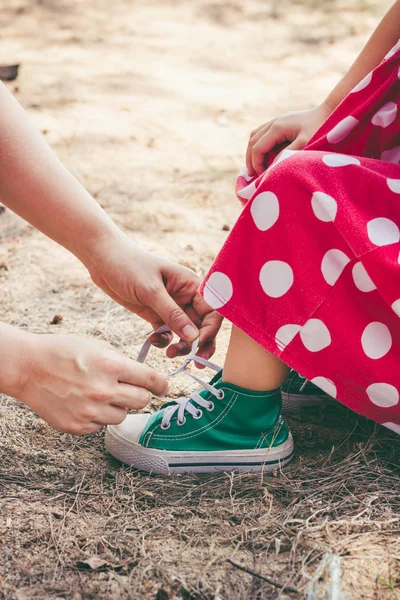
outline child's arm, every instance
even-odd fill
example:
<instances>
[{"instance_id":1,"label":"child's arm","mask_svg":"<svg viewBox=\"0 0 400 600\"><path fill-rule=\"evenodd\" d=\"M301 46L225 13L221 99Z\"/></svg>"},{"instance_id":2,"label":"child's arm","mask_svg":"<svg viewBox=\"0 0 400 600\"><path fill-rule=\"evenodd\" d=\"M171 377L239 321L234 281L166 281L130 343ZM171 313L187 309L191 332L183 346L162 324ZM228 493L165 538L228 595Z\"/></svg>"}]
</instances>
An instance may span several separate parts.
<instances>
[{"instance_id":1,"label":"child's arm","mask_svg":"<svg viewBox=\"0 0 400 600\"><path fill-rule=\"evenodd\" d=\"M345 75L326 98L325 103L332 112L349 92L372 70L380 63L392 47L396 44L400 37L400 0L397 0L381 21L357 58Z\"/></svg>"},{"instance_id":2,"label":"child's arm","mask_svg":"<svg viewBox=\"0 0 400 600\"><path fill-rule=\"evenodd\" d=\"M264 157L277 145L287 142L292 142L288 148L298 150L303 148L330 114L353 88L373 69L378 65L400 37L400 0L397 0L382 20L356 60L341 80L331 92L323 103L315 109L287 114L273 120L259 127L251 133L246 156L246 164L250 175L259 175L265 170Z\"/></svg>"},{"instance_id":3,"label":"child's arm","mask_svg":"<svg viewBox=\"0 0 400 600\"><path fill-rule=\"evenodd\" d=\"M180 338L191 343L200 334L200 354L206 358L212 355L214 338L219 328L220 320L216 313L211 311L197 292L200 281L192 271L151 254L141 249L119 229L80 183L69 173L30 122L26 114L4 85L0 83L0 198L3 203L44 233L75 254L88 269L95 283L115 300L151 323L155 329L165 322ZM171 341L167 334L154 339L160 347ZM171 347L168 355L172 356L183 349L182 344ZM190 310L196 321L191 320L184 310Z\"/></svg>"}]
</instances>

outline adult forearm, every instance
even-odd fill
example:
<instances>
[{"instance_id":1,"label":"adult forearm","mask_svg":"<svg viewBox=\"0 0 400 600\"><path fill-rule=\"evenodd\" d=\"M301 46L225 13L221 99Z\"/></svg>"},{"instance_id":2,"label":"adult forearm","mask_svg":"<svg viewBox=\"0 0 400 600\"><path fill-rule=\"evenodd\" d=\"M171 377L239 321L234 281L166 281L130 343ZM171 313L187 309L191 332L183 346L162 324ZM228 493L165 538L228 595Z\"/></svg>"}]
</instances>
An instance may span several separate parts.
<instances>
[{"instance_id":1,"label":"adult forearm","mask_svg":"<svg viewBox=\"0 0 400 600\"><path fill-rule=\"evenodd\" d=\"M344 98L367 74L379 64L388 52L396 43L399 39L400 35L400 0L397 0L382 20L374 32L358 57L346 74L329 95L324 103L333 111Z\"/></svg>"},{"instance_id":2,"label":"adult forearm","mask_svg":"<svg viewBox=\"0 0 400 600\"><path fill-rule=\"evenodd\" d=\"M19 392L24 386L24 379L26 372L27 351L30 345L33 335L0 322L0 392L18 398Z\"/></svg>"},{"instance_id":3,"label":"adult forearm","mask_svg":"<svg viewBox=\"0 0 400 600\"><path fill-rule=\"evenodd\" d=\"M98 204L75 178L65 168L33 125L19 104L2 84L0 84L0 198L3 203L37 228L75 254L84 264L93 259L93 250L100 241L111 234L118 234L119 230Z\"/></svg>"}]
</instances>

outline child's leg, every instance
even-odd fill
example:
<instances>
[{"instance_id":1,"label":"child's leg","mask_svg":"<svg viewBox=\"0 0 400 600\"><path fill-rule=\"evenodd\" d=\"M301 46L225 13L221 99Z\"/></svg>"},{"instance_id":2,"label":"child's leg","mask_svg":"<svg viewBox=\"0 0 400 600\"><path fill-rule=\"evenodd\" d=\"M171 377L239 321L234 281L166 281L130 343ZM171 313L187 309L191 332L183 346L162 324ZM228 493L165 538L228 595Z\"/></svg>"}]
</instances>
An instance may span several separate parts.
<instances>
[{"instance_id":1,"label":"child's leg","mask_svg":"<svg viewBox=\"0 0 400 600\"><path fill-rule=\"evenodd\" d=\"M232 328L231 336L222 377L224 381L252 391L267 391L279 388L283 383L288 375L289 369L282 361L268 352L240 329L233 325Z\"/></svg>"}]
</instances>

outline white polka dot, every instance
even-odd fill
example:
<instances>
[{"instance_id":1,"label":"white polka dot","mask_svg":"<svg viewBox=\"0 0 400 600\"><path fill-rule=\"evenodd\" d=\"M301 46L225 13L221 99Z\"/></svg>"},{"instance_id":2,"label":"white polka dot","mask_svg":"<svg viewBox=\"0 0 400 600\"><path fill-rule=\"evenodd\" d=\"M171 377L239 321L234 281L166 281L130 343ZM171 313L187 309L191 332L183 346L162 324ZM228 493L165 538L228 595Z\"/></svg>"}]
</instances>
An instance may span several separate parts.
<instances>
[{"instance_id":1,"label":"white polka dot","mask_svg":"<svg viewBox=\"0 0 400 600\"><path fill-rule=\"evenodd\" d=\"M325 253L321 264L321 268L322 274L324 278L328 284L333 286L337 281L346 265L350 262L350 260L347 255L340 250L336 249L331 249Z\"/></svg>"},{"instance_id":2,"label":"white polka dot","mask_svg":"<svg viewBox=\"0 0 400 600\"><path fill-rule=\"evenodd\" d=\"M387 423L382 423L382 427L383 426L391 430L396 433L400 434L400 424L398 424L391 422L385 422Z\"/></svg>"},{"instance_id":3,"label":"white polka dot","mask_svg":"<svg viewBox=\"0 0 400 600\"><path fill-rule=\"evenodd\" d=\"M399 318L400 316L400 299L397 299L396 301L392 303L391 307L392 309Z\"/></svg>"},{"instance_id":4,"label":"white polka dot","mask_svg":"<svg viewBox=\"0 0 400 600\"><path fill-rule=\"evenodd\" d=\"M250 182L253 177L249 175L248 170L246 166L243 166L238 175L238 177L242 177L248 182Z\"/></svg>"},{"instance_id":5,"label":"white polka dot","mask_svg":"<svg viewBox=\"0 0 400 600\"><path fill-rule=\"evenodd\" d=\"M266 294L271 297L276 298L283 296L290 288L293 284L294 278L292 268L285 262L277 260L273 260L264 264L260 272L260 282L263 289Z\"/></svg>"},{"instance_id":6,"label":"white polka dot","mask_svg":"<svg viewBox=\"0 0 400 600\"><path fill-rule=\"evenodd\" d=\"M275 160L270 167L271 168L282 161L290 157L300 151L296 150L284 149L278 156Z\"/></svg>"},{"instance_id":7,"label":"white polka dot","mask_svg":"<svg viewBox=\"0 0 400 600\"><path fill-rule=\"evenodd\" d=\"M366 356L372 359L380 359L388 353L392 345L392 338L389 329L385 324L378 322L371 322L364 330L361 337L361 343Z\"/></svg>"},{"instance_id":8,"label":"white polka dot","mask_svg":"<svg viewBox=\"0 0 400 600\"><path fill-rule=\"evenodd\" d=\"M221 272L213 272L206 282L203 293L205 301L213 308L217 309L225 305L231 298L233 294L233 288L232 283L228 276Z\"/></svg>"},{"instance_id":9,"label":"white polka dot","mask_svg":"<svg viewBox=\"0 0 400 600\"><path fill-rule=\"evenodd\" d=\"M252 202L250 210L252 216L256 226L262 231L265 231L271 228L276 222L279 216L279 202L277 196L271 192L262 192L256 196Z\"/></svg>"},{"instance_id":10,"label":"white polka dot","mask_svg":"<svg viewBox=\"0 0 400 600\"><path fill-rule=\"evenodd\" d=\"M354 157L341 154L327 154L322 159L324 163L328 166L334 167L338 167L350 165L361 165L360 161Z\"/></svg>"},{"instance_id":11,"label":"white polka dot","mask_svg":"<svg viewBox=\"0 0 400 600\"><path fill-rule=\"evenodd\" d=\"M371 385L367 388L366 392L371 402L380 407L386 408L394 406L398 404L399 400L399 393L397 389L392 385L385 383L376 383Z\"/></svg>"},{"instance_id":12,"label":"white polka dot","mask_svg":"<svg viewBox=\"0 0 400 600\"><path fill-rule=\"evenodd\" d=\"M390 190L398 194L400 194L400 179L387 179L387 183Z\"/></svg>"},{"instance_id":13,"label":"white polka dot","mask_svg":"<svg viewBox=\"0 0 400 600\"><path fill-rule=\"evenodd\" d=\"M334 144L338 143L345 139L356 126L358 125L359 121L352 116L348 116L338 123L327 135L327 139L329 143Z\"/></svg>"},{"instance_id":14,"label":"white polka dot","mask_svg":"<svg viewBox=\"0 0 400 600\"><path fill-rule=\"evenodd\" d=\"M357 262L354 266L352 270L353 279L356 286L360 291L364 292L368 292L372 291L377 288L368 274L364 266L361 262Z\"/></svg>"},{"instance_id":15,"label":"white polka dot","mask_svg":"<svg viewBox=\"0 0 400 600\"><path fill-rule=\"evenodd\" d=\"M275 341L277 345L280 350L284 350L288 344L292 341L298 332L300 331L301 327L300 325L292 324L288 324L281 327L276 333L275 337Z\"/></svg>"},{"instance_id":16,"label":"white polka dot","mask_svg":"<svg viewBox=\"0 0 400 600\"><path fill-rule=\"evenodd\" d=\"M386 60L393 56L399 48L400 42L397 42L393 47L387 54L384 58L384 60Z\"/></svg>"},{"instance_id":17,"label":"white polka dot","mask_svg":"<svg viewBox=\"0 0 400 600\"><path fill-rule=\"evenodd\" d=\"M367 226L368 236L371 242L377 246L384 246L399 242L400 238L400 231L397 225L392 220L382 217L380 218L376 218L368 222Z\"/></svg>"},{"instance_id":18,"label":"white polka dot","mask_svg":"<svg viewBox=\"0 0 400 600\"><path fill-rule=\"evenodd\" d=\"M254 181L247 186L243 188L237 192L238 196L239 196L244 199L249 199L255 194L256 190L256 185Z\"/></svg>"},{"instance_id":19,"label":"white polka dot","mask_svg":"<svg viewBox=\"0 0 400 600\"><path fill-rule=\"evenodd\" d=\"M381 160L395 164L399 164L400 162L400 146L398 146L385 151L381 154Z\"/></svg>"},{"instance_id":20,"label":"white polka dot","mask_svg":"<svg viewBox=\"0 0 400 600\"><path fill-rule=\"evenodd\" d=\"M371 72L365 76L357 85L353 88L352 93L354 93L358 92L362 90L366 87L368 86L372 79L372 72Z\"/></svg>"},{"instance_id":21,"label":"white polka dot","mask_svg":"<svg viewBox=\"0 0 400 600\"><path fill-rule=\"evenodd\" d=\"M313 211L316 217L320 220L326 222L333 222L336 216L337 212L337 204L334 198L327 194L323 192L318 191L313 194L311 202Z\"/></svg>"},{"instance_id":22,"label":"white polka dot","mask_svg":"<svg viewBox=\"0 0 400 600\"><path fill-rule=\"evenodd\" d=\"M396 118L397 112L397 105L393 102L388 102L376 112L371 121L373 125L385 128L392 124Z\"/></svg>"},{"instance_id":23,"label":"white polka dot","mask_svg":"<svg viewBox=\"0 0 400 600\"><path fill-rule=\"evenodd\" d=\"M329 346L331 342L331 338L329 330L321 320L312 318L307 321L300 331L300 337L305 347L312 352L317 352Z\"/></svg>"},{"instance_id":24,"label":"white polka dot","mask_svg":"<svg viewBox=\"0 0 400 600\"><path fill-rule=\"evenodd\" d=\"M324 391L330 396L333 398L336 398L337 392L336 386L334 384L331 380L324 377L319 376L312 379L311 382L312 383Z\"/></svg>"}]
</instances>

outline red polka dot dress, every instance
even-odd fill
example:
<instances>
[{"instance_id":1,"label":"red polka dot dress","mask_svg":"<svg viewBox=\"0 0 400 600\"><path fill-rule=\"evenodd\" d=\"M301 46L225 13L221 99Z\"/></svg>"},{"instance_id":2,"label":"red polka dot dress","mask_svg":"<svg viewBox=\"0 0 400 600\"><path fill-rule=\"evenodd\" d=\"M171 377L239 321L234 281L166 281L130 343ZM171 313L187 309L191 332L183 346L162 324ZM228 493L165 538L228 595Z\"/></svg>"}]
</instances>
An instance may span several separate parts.
<instances>
[{"instance_id":1,"label":"red polka dot dress","mask_svg":"<svg viewBox=\"0 0 400 600\"><path fill-rule=\"evenodd\" d=\"M203 283L202 292L207 302L269 351L351 409L400 433L400 85L400 42L376 69L362 80L331 115L302 151L283 151L275 162L271 154L267 171L258 178L250 178L244 168L237 180L237 193L244 206L242 213Z\"/></svg>"}]
</instances>

